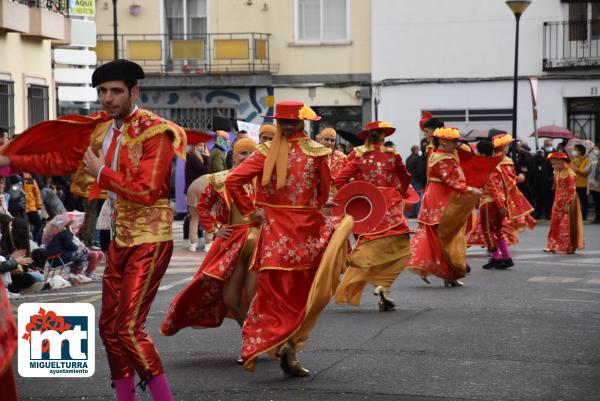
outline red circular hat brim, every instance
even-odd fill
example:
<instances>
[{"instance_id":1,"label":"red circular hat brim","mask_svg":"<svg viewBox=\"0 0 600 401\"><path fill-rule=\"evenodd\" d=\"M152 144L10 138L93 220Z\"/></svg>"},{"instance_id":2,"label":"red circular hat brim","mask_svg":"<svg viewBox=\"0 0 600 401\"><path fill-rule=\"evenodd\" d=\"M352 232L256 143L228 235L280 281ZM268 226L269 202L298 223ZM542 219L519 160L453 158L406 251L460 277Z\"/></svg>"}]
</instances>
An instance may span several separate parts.
<instances>
[{"instance_id":1,"label":"red circular hat brim","mask_svg":"<svg viewBox=\"0 0 600 401\"><path fill-rule=\"evenodd\" d=\"M396 129L392 127L383 127L379 128L372 129L374 130L380 130L384 132L386 137L390 136L394 133ZM371 130L362 130L356 134L357 139L365 140L368 136L368 135Z\"/></svg>"},{"instance_id":2,"label":"red circular hat brim","mask_svg":"<svg viewBox=\"0 0 600 401\"><path fill-rule=\"evenodd\" d=\"M354 223L352 232L356 234L364 234L373 230L382 220L387 210L384 196L380 190L374 185L365 181L354 181L341 188L335 195L333 200L337 205L332 208L332 215L339 215L350 214L354 219Z\"/></svg>"},{"instance_id":3,"label":"red circular hat brim","mask_svg":"<svg viewBox=\"0 0 600 401\"><path fill-rule=\"evenodd\" d=\"M403 196L403 200L405 204L414 204L418 203L420 199L419 195L412 186L413 185L409 185L409 187L407 191L406 196Z\"/></svg>"}]
</instances>

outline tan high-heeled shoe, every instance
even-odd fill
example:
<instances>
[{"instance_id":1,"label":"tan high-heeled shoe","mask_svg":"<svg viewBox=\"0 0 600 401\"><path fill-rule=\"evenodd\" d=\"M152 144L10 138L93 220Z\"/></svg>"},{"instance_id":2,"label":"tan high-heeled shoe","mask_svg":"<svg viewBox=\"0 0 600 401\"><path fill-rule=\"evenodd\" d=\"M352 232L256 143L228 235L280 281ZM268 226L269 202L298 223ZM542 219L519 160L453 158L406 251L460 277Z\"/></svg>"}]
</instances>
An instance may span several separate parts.
<instances>
[{"instance_id":1,"label":"tan high-heeled shoe","mask_svg":"<svg viewBox=\"0 0 600 401\"><path fill-rule=\"evenodd\" d=\"M280 366L284 372L285 378L296 377L305 377L309 376L310 372L301 365L297 358L295 349L289 341L286 341L280 348L278 352L280 359Z\"/></svg>"}]
</instances>

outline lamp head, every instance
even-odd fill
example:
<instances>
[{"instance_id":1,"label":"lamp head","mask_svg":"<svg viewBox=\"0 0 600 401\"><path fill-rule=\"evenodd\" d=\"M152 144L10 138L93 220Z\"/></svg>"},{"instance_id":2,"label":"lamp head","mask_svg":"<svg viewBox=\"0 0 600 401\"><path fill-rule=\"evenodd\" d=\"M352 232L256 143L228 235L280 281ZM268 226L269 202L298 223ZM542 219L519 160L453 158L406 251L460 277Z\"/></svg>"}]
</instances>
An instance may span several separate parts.
<instances>
[{"instance_id":1,"label":"lamp head","mask_svg":"<svg viewBox=\"0 0 600 401\"><path fill-rule=\"evenodd\" d=\"M531 3L531 0L509 0L507 1L506 2L507 6L511 9L515 16L519 16L522 15Z\"/></svg>"}]
</instances>

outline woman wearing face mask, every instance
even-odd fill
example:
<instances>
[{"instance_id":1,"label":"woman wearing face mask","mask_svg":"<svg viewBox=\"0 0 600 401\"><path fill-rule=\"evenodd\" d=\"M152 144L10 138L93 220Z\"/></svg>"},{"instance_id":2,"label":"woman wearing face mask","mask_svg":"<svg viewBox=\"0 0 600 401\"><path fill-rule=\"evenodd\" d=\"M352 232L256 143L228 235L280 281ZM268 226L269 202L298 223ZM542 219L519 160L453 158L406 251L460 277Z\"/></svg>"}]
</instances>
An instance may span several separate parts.
<instances>
[{"instance_id":1,"label":"woman wearing face mask","mask_svg":"<svg viewBox=\"0 0 600 401\"><path fill-rule=\"evenodd\" d=\"M595 217L591 224L600 224L600 144L597 144L592 151L590 157L590 173L588 177L588 185L589 191L592 196L594 204L595 213Z\"/></svg>"},{"instance_id":2,"label":"woman wearing face mask","mask_svg":"<svg viewBox=\"0 0 600 401\"><path fill-rule=\"evenodd\" d=\"M582 212L582 217L583 221L587 221L588 203L588 195L587 191L588 181L588 176L590 173L590 164L589 159L585 157L586 149L582 144L576 144L571 154L572 158L571 163L571 167L576 175L576 188L578 196L580 200Z\"/></svg>"}]
</instances>

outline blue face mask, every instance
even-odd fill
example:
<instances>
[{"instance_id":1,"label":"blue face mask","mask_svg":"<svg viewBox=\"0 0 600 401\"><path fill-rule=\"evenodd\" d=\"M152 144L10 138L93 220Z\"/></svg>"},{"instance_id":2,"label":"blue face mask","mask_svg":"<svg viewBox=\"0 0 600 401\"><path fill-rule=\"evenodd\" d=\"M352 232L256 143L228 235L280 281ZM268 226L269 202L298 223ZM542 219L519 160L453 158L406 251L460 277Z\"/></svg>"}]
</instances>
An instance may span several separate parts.
<instances>
[{"instance_id":1,"label":"blue face mask","mask_svg":"<svg viewBox=\"0 0 600 401\"><path fill-rule=\"evenodd\" d=\"M552 152L553 151L553 147L552 146L548 146L544 149L548 152Z\"/></svg>"}]
</instances>

